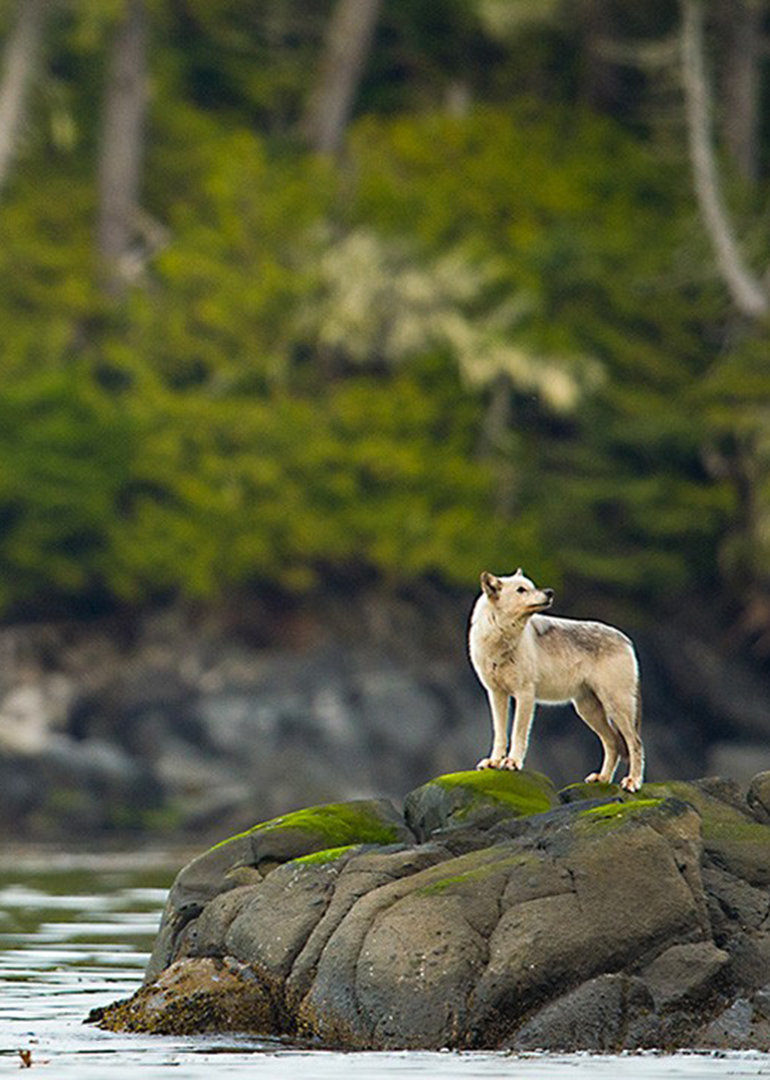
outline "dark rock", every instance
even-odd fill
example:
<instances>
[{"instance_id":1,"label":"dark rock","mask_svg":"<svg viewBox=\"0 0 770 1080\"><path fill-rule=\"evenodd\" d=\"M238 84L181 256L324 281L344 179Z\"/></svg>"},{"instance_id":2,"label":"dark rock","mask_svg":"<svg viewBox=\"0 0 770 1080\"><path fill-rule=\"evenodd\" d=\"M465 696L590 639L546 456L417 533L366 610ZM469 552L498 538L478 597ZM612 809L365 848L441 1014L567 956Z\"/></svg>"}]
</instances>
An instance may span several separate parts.
<instances>
[{"instance_id":1,"label":"dark rock","mask_svg":"<svg viewBox=\"0 0 770 1080\"><path fill-rule=\"evenodd\" d=\"M199 916L188 921L182 931L174 940L173 949L175 957L196 956L200 957L215 956L221 957L224 953L222 947L231 925L254 895L256 890L254 884L245 884L219 894L202 908Z\"/></svg>"},{"instance_id":2,"label":"dark rock","mask_svg":"<svg viewBox=\"0 0 770 1080\"><path fill-rule=\"evenodd\" d=\"M657 1024L652 996L644 983L639 979L620 974L605 974L590 980L542 1008L518 1030L510 1042L510 1048L517 1051L531 1051L617 1053L626 1048L636 1049L656 1046Z\"/></svg>"},{"instance_id":3,"label":"dark rock","mask_svg":"<svg viewBox=\"0 0 770 1080\"><path fill-rule=\"evenodd\" d=\"M690 781L691 786L696 790L702 792L710 798L723 802L744 814L746 813L746 803L743 789L735 780L721 775L712 775Z\"/></svg>"},{"instance_id":4,"label":"dark rock","mask_svg":"<svg viewBox=\"0 0 770 1080\"><path fill-rule=\"evenodd\" d=\"M709 909L715 934L726 937L738 930L757 930L770 914L770 894L768 890L754 887L741 879L715 866L708 866L703 869L703 878L709 899Z\"/></svg>"},{"instance_id":5,"label":"dark rock","mask_svg":"<svg viewBox=\"0 0 770 1080\"><path fill-rule=\"evenodd\" d=\"M754 1008L747 998L738 998L715 1019L703 1027L697 1038L696 1046L707 1048L729 1049L758 1048L754 1040L754 1030L753 1026Z\"/></svg>"},{"instance_id":6,"label":"dark rock","mask_svg":"<svg viewBox=\"0 0 770 1080\"><path fill-rule=\"evenodd\" d=\"M251 887L249 896L228 928L224 940L225 952L277 978L285 979L312 931L325 913L337 878L348 856L344 855L321 862L304 862L300 858L276 869L261 886Z\"/></svg>"},{"instance_id":7,"label":"dark rock","mask_svg":"<svg viewBox=\"0 0 770 1080\"><path fill-rule=\"evenodd\" d=\"M751 815L747 806L738 797L735 786L730 782L710 778L695 782L673 781L645 784L639 793L627 797L630 801L654 798L674 798L689 803L698 813L702 821L703 847L712 864L754 885L762 886L770 884L770 863L768 859L768 836L767 827L759 823Z\"/></svg>"},{"instance_id":8,"label":"dark rock","mask_svg":"<svg viewBox=\"0 0 770 1080\"><path fill-rule=\"evenodd\" d=\"M558 793L560 801L565 804L580 803L590 801L608 802L613 800L622 801L625 794L618 784L592 783L579 782L571 784L562 789Z\"/></svg>"},{"instance_id":9,"label":"dark rock","mask_svg":"<svg viewBox=\"0 0 770 1080\"><path fill-rule=\"evenodd\" d=\"M557 860L566 876L559 882L553 882L554 868L550 860L543 867L531 866L526 876L518 873L513 883L526 882L526 901L504 909L489 942L490 957L474 995L474 1024L505 1038L510 1016L553 994L555 990L635 963L641 955L657 953L667 945L705 937L708 931L704 892L694 869L700 844L698 815L680 803L670 809L665 805L585 820L578 829L573 849Z\"/></svg>"},{"instance_id":10,"label":"dark rock","mask_svg":"<svg viewBox=\"0 0 770 1080\"><path fill-rule=\"evenodd\" d=\"M314 807L287 814L259 825L215 846L188 864L178 875L171 888L146 974L147 981L153 979L174 958L177 939L190 921L198 917L205 904L221 893L243 885L243 873L256 871L260 877L288 861L319 852L343 848L362 843L388 844L411 841L412 835L391 804L385 800L359 800L353 802Z\"/></svg>"},{"instance_id":11,"label":"dark rock","mask_svg":"<svg viewBox=\"0 0 770 1080\"><path fill-rule=\"evenodd\" d=\"M728 939L724 946L730 957L729 973L735 986L750 990L756 990L766 984L770 970L770 929L751 933L738 933Z\"/></svg>"},{"instance_id":12,"label":"dark rock","mask_svg":"<svg viewBox=\"0 0 770 1080\"><path fill-rule=\"evenodd\" d=\"M656 958L642 973L642 978L652 994L656 1010L661 1011L684 1002L694 1002L714 993L715 978L730 961L729 953L718 949L710 940L673 946Z\"/></svg>"},{"instance_id":13,"label":"dark rock","mask_svg":"<svg viewBox=\"0 0 770 1080\"><path fill-rule=\"evenodd\" d=\"M733 786L719 783L648 785L633 797L616 789L577 784L561 804L547 780L535 774L471 774L440 778L406 797L407 814L416 833L428 841L419 844L388 804L372 801L313 808L276 819L218 845L183 869L172 888L143 991L104 1012L104 1025L142 1030L187 1030L193 1018L227 1014L247 1029L351 1048L496 1048L612 1051L637 1048L762 1044L769 1022L764 1015L770 947L767 892L755 882L770 872L770 830L736 806ZM227 970L227 994L243 982L243 1005L211 1002L217 974ZM741 845L743 825L750 825L750 856Z\"/></svg>"},{"instance_id":14,"label":"dark rock","mask_svg":"<svg viewBox=\"0 0 770 1080\"><path fill-rule=\"evenodd\" d=\"M347 861L341 871L331 900L296 960L286 983L286 998L290 1006L297 1010L312 984L322 956L331 938L356 904L365 896L390 884L409 877L448 858L448 852L437 845L425 845L397 852L364 852Z\"/></svg>"}]
</instances>

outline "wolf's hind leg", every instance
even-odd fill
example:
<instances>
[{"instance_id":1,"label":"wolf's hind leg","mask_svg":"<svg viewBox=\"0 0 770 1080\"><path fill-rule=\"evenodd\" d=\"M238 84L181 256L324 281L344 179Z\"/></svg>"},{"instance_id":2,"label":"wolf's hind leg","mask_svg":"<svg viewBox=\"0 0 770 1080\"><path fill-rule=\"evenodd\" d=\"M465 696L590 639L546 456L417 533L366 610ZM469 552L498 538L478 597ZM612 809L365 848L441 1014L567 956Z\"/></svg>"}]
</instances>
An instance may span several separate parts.
<instances>
[{"instance_id":1,"label":"wolf's hind leg","mask_svg":"<svg viewBox=\"0 0 770 1080\"><path fill-rule=\"evenodd\" d=\"M621 782L621 787L631 792L637 792L643 783L644 763L644 750L639 730L640 726L639 690L635 688L631 693L619 695L615 694L605 700L604 705L614 724L625 740L629 756L628 774Z\"/></svg>"},{"instance_id":2,"label":"wolf's hind leg","mask_svg":"<svg viewBox=\"0 0 770 1080\"><path fill-rule=\"evenodd\" d=\"M601 741L604 755L600 771L589 774L586 778L586 782L591 783L596 782L611 783L620 759L620 750L618 736L609 723L605 710L600 700L590 688L586 687L573 699L573 705L581 718L597 735Z\"/></svg>"}]
</instances>

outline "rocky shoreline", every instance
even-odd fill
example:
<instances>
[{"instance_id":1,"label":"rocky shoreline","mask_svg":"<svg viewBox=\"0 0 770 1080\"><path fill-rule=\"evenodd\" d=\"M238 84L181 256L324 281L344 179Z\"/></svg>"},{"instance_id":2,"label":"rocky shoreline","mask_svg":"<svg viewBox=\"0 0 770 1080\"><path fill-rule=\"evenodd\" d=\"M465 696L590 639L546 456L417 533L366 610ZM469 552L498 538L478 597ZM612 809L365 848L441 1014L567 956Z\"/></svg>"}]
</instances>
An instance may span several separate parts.
<instances>
[{"instance_id":1,"label":"rocky shoreline","mask_svg":"<svg viewBox=\"0 0 770 1080\"><path fill-rule=\"evenodd\" d=\"M352 1049L494 1049L573 1051L703 1048L770 1050L770 771L756 775L745 793L732 781L713 779L648 784L632 796L611 785L572 785L559 792L544 775L525 773L465 772L438 777L407 795L402 813L380 798L331 804L283 815L218 844L183 868L172 886L143 987L131 998L94 1012L90 1019L111 1030L174 1033L239 1030Z\"/></svg>"},{"instance_id":2,"label":"rocky shoreline","mask_svg":"<svg viewBox=\"0 0 770 1080\"><path fill-rule=\"evenodd\" d=\"M315 604L270 603L254 594L217 610L168 608L92 619L0 627L0 827L16 840L67 842L71 838L174 838L203 844L305 804L366 797L372 791L395 800L430 777L469 767L488 749L489 713L486 697L467 660L465 628L473 597L425 593L400 598L378 592L319 597ZM586 599L579 610L623 626L636 641L641 661L648 777L730 775L744 784L766 763L770 731L770 686L766 671L691 629L663 624L645 630ZM539 708L527 764L562 786L596 768L601 750L595 736L568 707Z\"/></svg>"}]
</instances>

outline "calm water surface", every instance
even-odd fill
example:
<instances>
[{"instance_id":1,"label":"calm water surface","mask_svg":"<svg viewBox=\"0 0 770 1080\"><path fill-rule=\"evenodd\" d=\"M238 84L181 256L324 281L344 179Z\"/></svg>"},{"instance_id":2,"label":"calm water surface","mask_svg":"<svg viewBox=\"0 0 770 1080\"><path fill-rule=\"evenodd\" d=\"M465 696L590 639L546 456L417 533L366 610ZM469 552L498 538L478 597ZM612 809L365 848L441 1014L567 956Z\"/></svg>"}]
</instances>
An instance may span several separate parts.
<instances>
[{"instance_id":1,"label":"calm water surface","mask_svg":"<svg viewBox=\"0 0 770 1080\"><path fill-rule=\"evenodd\" d=\"M90 1009L128 995L139 985L168 885L191 853L178 851L96 855L50 851L0 851L0 1074L16 1074L23 1067L19 1051L30 1051L32 1065L42 1076L100 1080L206 1080L222 1075L308 1080L428 1078L535 1080L589 1079L658 1080L665 1078L770 1077L770 1054L594 1057L587 1055L513 1055L501 1053L418 1053L348 1054L307 1050L248 1036L147 1037L103 1032L82 1022Z\"/></svg>"}]
</instances>

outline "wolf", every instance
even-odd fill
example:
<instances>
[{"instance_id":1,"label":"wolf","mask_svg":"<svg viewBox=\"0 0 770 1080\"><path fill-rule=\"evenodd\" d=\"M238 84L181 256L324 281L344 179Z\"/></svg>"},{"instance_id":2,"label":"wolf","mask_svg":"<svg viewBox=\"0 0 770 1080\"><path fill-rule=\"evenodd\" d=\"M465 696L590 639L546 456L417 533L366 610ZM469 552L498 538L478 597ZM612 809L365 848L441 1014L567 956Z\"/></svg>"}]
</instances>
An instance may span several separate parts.
<instances>
[{"instance_id":1,"label":"wolf","mask_svg":"<svg viewBox=\"0 0 770 1080\"><path fill-rule=\"evenodd\" d=\"M643 781L644 751L640 735L641 703L638 662L632 641L620 630L600 622L555 617L541 614L552 606L555 592L549 588L539 588L519 569L511 576L497 576L486 571L481 574L481 593L474 604L469 629L469 653L474 670L487 693L491 709L493 737L489 756L478 761L477 769L522 769L526 755L536 702L552 704L571 702L581 719L600 737L604 755L600 770L585 777L587 782L612 782L621 757L628 757L628 774L620 783L626 791L637 792ZM510 742L508 746L508 702L511 695L516 701Z\"/></svg>"}]
</instances>

